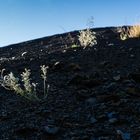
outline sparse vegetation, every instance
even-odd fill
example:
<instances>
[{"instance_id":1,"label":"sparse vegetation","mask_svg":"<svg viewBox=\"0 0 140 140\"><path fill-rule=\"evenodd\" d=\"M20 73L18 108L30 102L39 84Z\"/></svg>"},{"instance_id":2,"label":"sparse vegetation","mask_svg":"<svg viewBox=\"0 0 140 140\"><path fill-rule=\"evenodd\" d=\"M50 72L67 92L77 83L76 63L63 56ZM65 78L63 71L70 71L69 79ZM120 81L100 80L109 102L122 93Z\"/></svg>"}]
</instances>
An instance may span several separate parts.
<instances>
[{"instance_id":1,"label":"sparse vegetation","mask_svg":"<svg viewBox=\"0 0 140 140\"><path fill-rule=\"evenodd\" d=\"M80 34L78 37L78 39L80 43L81 46L85 48L84 49L87 47L92 46L97 44L96 38L95 34L97 34L89 29L85 29L87 30L83 30L79 32Z\"/></svg>"},{"instance_id":2,"label":"sparse vegetation","mask_svg":"<svg viewBox=\"0 0 140 140\"><path fill-rule=\"evenodd\" d=\"M19 83L19 79L15 77L13 73L11 71L10 74L8 74L4 76L3 74L5 70L6 69L2 69L1 72L1 77L0 81L1 87L2 85L5 89L9 90L13 90L18 94L22 95L23 97L24 92L21 87Z\"/></svg>"},{"instance_id":3,"label":"sparse vegetation","mask_svg":"<svg viewBox=\"0 0 140 140\"><path fill-rule=\"evenodd\" d=\"M75 44L74 44L70 47L73 48L78 48L79 46Z\"/></svg>"},{"instance_id":4,"label":"sparse vegetation","mask_svg":"<svg viewBox=\"0 0 140 140\"><path fill-rule=\"evenodd\" d=\"M43 79L44 83L44 98L48 97L47 96L47 95L49 88L49 84L47 85L47 89L46 89L47 75L47 69L50 67L44 65L40 66L41 68L42 74L41 75Z\"/></svg>"},{"instance_id":5,"label":"sparse vegetation","mask_svg":"<svg viewBox=\"0 0 140 140\"><path fill-rule=\"evenodd\" d=\"M22 72L21 76L21 80L17 77L16 78L12 72L9 73L11 74L8 74L4 75L5 68L1 70L0 85L6 89L8 90L12 90L16 92L15 93L20 95L24 97L29 100L34 100L39 101L40 99L37 95L36 87L36 83L31 83L31 79L30 77L31 73L30 70L25 68L25 70L26 71ZM48 67L44 65L42 66L41 67L42 74L41 75L44 81L44 98L48 97L47 96L48 91L49 89L49 85L46 86L47 78L47 71ZM21 85L20 81L21 82L23 83ZM46 88L47 86L47 90Z\"/></svg>"},{"instance_id":6,"label":"sparse vegetation","mask_svg":"<svg viewBox=\"0 0 140 140\"><path fill-rule=\"evenodd\" d=\"M58 140L65 139L83 139L83 137L86 139L107 139L112 140L118 138L118 140L123 139L133 140L138 139L139 133L135 131L140 126L139 117L139 110L140 104L139 100L140 96L139 92L140 74L139 67L140 53L140 39L129 39L124 41L120 41L118 30L122 31L120 27L104 27L89 31L96 31L96 35L98 43L99 44L91 47L87 46L85 50L78 40L79 32L76 31L70 32L72 37L74 38L74 41L71 40L67 33L60 35L51 36L28 42L17 44L0 49L0 53L1 57L0 61L0 87L0 97L1 101L0 116L1 125L0 130L0 139L26 139L31 139L54 138ZM126 39L129 37L127 31L129 31L130 26L122 26L124 35L122 39ZM98 132L95 136L89 133L92 128L92 132ZM105 137L99 132L107 133ZM63 36L64 42L61 41L60 36ZM1 70L3 67L7 70ZM85 123L81 126L81 122ZM50 83L51 88L48 87ZM128 127L127 125L135 127ZM68 46L66 47L64 43Z\"/></svg>"},{"instance_id":7,"label":"sparse vegetation","mask_svg":"<svg viewBox=\"0 0 140 140\"><path fill-rule=\"evenodd\" d=\"M132 25L134 26L123 28L123 27L118 31L120 34L120 38L121 40L125 40L129 38L140 38L140 25Z\"/></svg>"},{"instance_id":8,"label":"sparse vegetation","mask_svg":"<svg viewBox=\"0 0 140 140\"><path fill-rule=\"evenodd\" d=\"M128 27L125 28L123 27L119 28L118 29L118 33L120 34L120 38L121 40L125 40L129 38L129 31Z\"/></svg>"},{"instance_id":9,"label":"sparse vegetation","mask_svg":"<svg viewBox=\"0 0 140 140\"><path fill-rule=\"evenodd\" d=\"M130 28L129 33L129 37L132 38L139 38L140 36L140 25L135 25L131 27Z\"/></svg>"}]
</instances>

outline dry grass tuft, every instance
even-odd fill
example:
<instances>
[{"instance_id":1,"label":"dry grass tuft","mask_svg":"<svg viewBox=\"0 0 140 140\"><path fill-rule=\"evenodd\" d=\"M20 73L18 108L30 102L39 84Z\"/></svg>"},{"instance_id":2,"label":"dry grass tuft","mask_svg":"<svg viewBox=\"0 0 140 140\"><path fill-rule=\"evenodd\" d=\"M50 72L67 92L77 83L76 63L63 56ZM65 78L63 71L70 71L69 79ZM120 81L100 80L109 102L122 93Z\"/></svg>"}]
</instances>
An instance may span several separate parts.
<instances>
[{"instance_id":1,"label":"dry grass tuft","mask_svg":"<svg viewBox=\"0 0 140 140\"><path fill-rule=\"evenodd\" d=\"M118 31L120 34L120 38L121 40L125 40L129 38L140 38L140 25L132 25L134 26L123 28L125 27L120 27L122 28L118 29Z\"/></svg>"},{"instance_id":2,"label":"dry grass tuft","mask_svg":"<svg viewBox=\"0 0 140 140\"><path fill-rule=\"evenodd\" d=\"M129 32L129 37L132 38L140 38L140 25L132 25L134 26L130 27Z\"/></svg>"}]
</instances>

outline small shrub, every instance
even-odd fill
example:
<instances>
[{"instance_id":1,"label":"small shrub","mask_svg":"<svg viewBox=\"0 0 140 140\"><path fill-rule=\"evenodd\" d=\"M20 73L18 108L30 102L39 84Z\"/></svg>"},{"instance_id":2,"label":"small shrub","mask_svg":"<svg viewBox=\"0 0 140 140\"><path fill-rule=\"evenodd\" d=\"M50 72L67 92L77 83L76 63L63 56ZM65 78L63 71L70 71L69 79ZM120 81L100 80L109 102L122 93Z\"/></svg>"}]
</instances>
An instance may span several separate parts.
<instances>
[{"instance_id":1,"label":"small shrub","mask_svg":"<svg viewBox=\"0 0 140 140\"><path fill-rule=\"evenodd\" d=\"M25 68L25 72L22 72L21 77L23 84L24 88L23 92L24 90L23 94L24 92L23 97L24 95L27 99L32 100L39 100L39 99L36 94L36 84L34 83L31 84L30 80L31 81L30 77L31 73L30 70L29 70Z\"/></svg>"},{"instance_id":2,"label":"small shrub","mask_svg":"<svg viewBox=\"0 0 140 140\"><path fill-rule=\"evenodd\" d=\"M24 92L21 88L20 84L19 83L19 79L15 77L13 73L11 71L10 74L8 74L4 76L3 77L3 73L5 70L4 68L1 73L1 83L0 83L2 86L8 90L13 90L18 94L19 94L23 95L24 93Z\"/></svg>"},{"instance_id":3,"label":"small shrub","mask_svg":"<svg viewBox=\"0 0 140 140\"><path fill-rule=\"evenodd\" d=\"M129 29L128 28L120 27L122 28L118 29L119 35L120 33L120 38L121 40L125 40L129 38Z\"/></svg>"},{"instance_id":4,"label":"small shrub","mask_svg":"<svg viewBox=\"0 0 140 140\"><path fill-rule=\"evenodd\" d=\"M20 78L15 77L13 73L11 71L10 74L5 75L3 74L5 70L6 69L3 69L1 70L0 85L4 87L4 88L8 90L12 90L16 92L15 93L20 95L24 97L29 100L30 100L34 101L33 100L37 101L42 100L37 96L36 85L35 83L31 83L31 81L30 77L31 73L30 70L25 68L25 70L26 71L22 72L21 76L21 80L18 79ZM47 72L48 66L47 68L44 64L42 67L41 65L41 70L42 74L41 75L44 81L44 98L48 97L47 96L48 91L49 89L49 85L46 86L47 78ZM20 80L23 83L21 84L20 85ZM47 90L46 88L47 86Z\"/></svg>"},{"instance_id":5,"label":"small shrub","mask_svg":"<svg viewBox=\"0 0 140 140\"><path fill-rule=\"evenodd\" d=\"M78 39L82 47L83 46L85 48L89 46L92 46L97 44L95 33L96 32L94 32L89 29L85 29L87 30L83 30L79 32L80 34L78 37Z\"/></svg>"}]
</instances>

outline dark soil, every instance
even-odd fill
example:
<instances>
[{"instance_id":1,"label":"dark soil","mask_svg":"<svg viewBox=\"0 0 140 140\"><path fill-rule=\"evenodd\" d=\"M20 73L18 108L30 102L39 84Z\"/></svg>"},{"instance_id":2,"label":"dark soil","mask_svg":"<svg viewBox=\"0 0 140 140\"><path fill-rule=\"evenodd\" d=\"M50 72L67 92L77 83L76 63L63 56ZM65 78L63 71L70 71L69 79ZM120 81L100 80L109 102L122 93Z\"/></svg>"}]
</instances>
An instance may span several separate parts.
<instances>
[{"instance_id":1,"label":"dark soil","mask_svg":"<svg viewBox=\"0 0 140 140\"><path fill-rule=\"evenodd\" d=\"M50 85L50 90L46 99L39 102L35 101L29 101L13 92L0 87L0 139L3 140L139 140L140 138L140 39L130 39L123 41L120 40L115 28L111 27L109 28L103 28L95 29L98 44L92 47L82 49L82 47L76 48L71 48L72 44L68 33L48 37L0 48L0 69L6 68L6 73L11 71L18 76L24 71L24 67L30 69L32 73L32 80L38 82L38 96L43 97L43 82L40 76L40 65L44 65L49 66L48 75L48 82ZM70 33L76 43L77 43L77 31Z\"/></svg>"}]
</instances>

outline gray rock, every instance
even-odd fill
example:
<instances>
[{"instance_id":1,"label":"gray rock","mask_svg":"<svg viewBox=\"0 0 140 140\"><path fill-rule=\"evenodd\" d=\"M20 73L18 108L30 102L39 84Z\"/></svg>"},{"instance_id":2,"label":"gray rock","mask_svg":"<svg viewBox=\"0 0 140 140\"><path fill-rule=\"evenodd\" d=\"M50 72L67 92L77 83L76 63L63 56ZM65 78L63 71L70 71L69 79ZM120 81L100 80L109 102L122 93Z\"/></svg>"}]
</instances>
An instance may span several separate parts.
<instances>
[{"instance_id":1,"label":"gray rock","mask_svg":"<svg viewBox=\"0 0 140 140\"><path fill-rule=\"evenodd\" d=\"M56 126L52 125L47 125L49 126L45 126L45 128L44 128L46 133L53 135L55 135L59 132L60 128Z\"/></svg>"},{"instance_id":2,"label":"gray rock","mask_svg":"<svg viewBox=\"0 0 140 140\"><path fill-rule=\"evenodd\" d=\"M95 117L91 117L90 119L90 123L93 124L97 122L97 119Z\"/></svg>"},{"instance_id":3,"label":"gray rock","mask_svg":"<svg viewBox=\"0 0 140 140\"><path fill-rule=\"evenodd\" d=\"M112 78L116 81L119 81L121 78L121 76L119 75L117 75Z\"/></svg>"},{"instance_id":4,"label":"gray rock","mask_svg":"<svg viewBox=\"0 0 140 140\"><path fill-rule=\"evenodd\" d=\"M133 54L130 55L131 59L132 58L136 56Z\"/></svg>"},{"instance_id":5,"label":"gray rock","mask_svg":"<svg viewBox=\"0 0 140 140\"><path fill-rule=\"evenodd\" d=\"M117 130L117 138L119 138L123 140L131 140L131 136L130 133L124 132L120 131L122 130Z\"/></svg>"},{"instance_id":6,"label":"gray rock","mask_svg":"<svg viewBox=\"0 0 140 140\"><path fill-rule=\"evenodd\" d=\"M93 97L89 98L85 101L87 105L93 106L97 104L97 99Z\"/></svg>"},{"instance_id":7,"label":"gray rock","mask_svg":"<svg viewBox=\"0 0 140 140\"><path fill-rule=\"evenodd\" d=\"M105 85L105 89L109 90L110 91L114 91L117 87L116 83L114 82L111 83L106 86Z\"/></svg>"},{"instance_id":8,"label":"gray rock","mask_svg":"<svg viewBox=\"0 0 140 140\"><path fill-rule=\"evenodd\" d=\"M118 120L117 118L112 118L108 120L110 121L109 122L112 124L116 123Z\"/></svg>"},{"instance_id":9,"label":"gray rock","mask_svg":"<svg viewBox=\"0 0 140 140\"><path fill-rule=\"evenodd\" d=\"M111 112L107 113L108 118L111 119L118 116L118 114L117 113L113 111L114 112Z\"/></svg>"}]
</instances>

